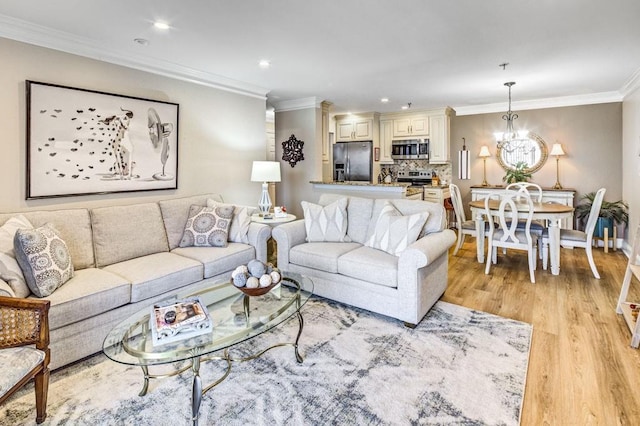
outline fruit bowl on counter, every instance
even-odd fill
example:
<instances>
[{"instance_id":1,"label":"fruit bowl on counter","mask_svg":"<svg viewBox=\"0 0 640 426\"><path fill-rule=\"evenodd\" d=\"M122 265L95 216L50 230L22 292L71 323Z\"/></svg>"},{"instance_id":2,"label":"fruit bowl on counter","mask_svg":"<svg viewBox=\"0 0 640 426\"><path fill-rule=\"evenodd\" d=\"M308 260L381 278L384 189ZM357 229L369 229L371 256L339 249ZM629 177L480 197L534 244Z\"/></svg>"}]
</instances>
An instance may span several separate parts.
<instances>
[{"instance_id":1,"label":"fruit bowl on counter","mask_svg":"<svg viewBox=\"0 0 640 426\"><path fill-rule=\"evenodd\" d=\"M282 278L280 271L270 263L266 264L258 260L252 260L246 265L240 265L231 273L231 280L232 284L245 294L249 296L259 296L267 293L281 282Z\"/></svg>"}]
</instances>

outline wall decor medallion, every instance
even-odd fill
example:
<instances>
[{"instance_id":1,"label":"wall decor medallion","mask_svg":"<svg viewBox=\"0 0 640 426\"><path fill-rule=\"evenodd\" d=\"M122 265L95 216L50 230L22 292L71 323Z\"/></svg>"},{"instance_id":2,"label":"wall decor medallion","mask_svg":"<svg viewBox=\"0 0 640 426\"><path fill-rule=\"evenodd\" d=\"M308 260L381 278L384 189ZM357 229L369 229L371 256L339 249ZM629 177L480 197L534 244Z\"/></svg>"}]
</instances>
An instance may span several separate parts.
<instances>
[{"instance_id":1,"label":"wall decor medallion","mask_svg":"<svg viewBox=\"0 0 640 426\"><path fill-rule=\"evenodd\" d=\"M27 183L26 198L30 199L151 190L177 189L178 155L178 126L179 104L31 81L26 81L27 113Z\"/></svg>"},{"instance_id":2,"label":"wall decor medallion","mask_svg":"<svg viewBox=\"0 0 640 426\"><path fill-rule=\"evenodd\" d=\"M300 161L304 160L303 149L304 142L296 138L293 133L288 140L284 142L282 142L283 152L282 160L289 162L292 168L295 167L296 163Z\"/></svg>"}]
</instances>

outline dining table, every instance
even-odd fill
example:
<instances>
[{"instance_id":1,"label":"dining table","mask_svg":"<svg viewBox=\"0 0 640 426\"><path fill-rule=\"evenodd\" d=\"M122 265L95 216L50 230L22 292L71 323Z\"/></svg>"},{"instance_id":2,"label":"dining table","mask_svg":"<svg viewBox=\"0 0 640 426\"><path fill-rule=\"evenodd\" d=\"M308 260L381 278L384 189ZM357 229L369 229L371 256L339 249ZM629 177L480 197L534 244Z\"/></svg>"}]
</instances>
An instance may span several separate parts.
<instances>
[{"instance_id":1,"label":"dining table","mask_svg":"<svg viewBox=\"0 0 640 426\"><path fill-rule=\"evenodd\" d=\"M560 222L564 219L573 216L574 207L555 203L533 202L533 220L545 220L548 224L549 244L551 272L554 275L559 275L560 269ZM485 199L470 201L469 206L475 221L477 236L476 240L477 248L477 261L484 264L485 258L485 222L486 218ZM500 204L500 199L490 199L488 205L491 216L497 216ZM528 203L517 204L519 212L528 210Z\"/></svg>"}]
</instances>

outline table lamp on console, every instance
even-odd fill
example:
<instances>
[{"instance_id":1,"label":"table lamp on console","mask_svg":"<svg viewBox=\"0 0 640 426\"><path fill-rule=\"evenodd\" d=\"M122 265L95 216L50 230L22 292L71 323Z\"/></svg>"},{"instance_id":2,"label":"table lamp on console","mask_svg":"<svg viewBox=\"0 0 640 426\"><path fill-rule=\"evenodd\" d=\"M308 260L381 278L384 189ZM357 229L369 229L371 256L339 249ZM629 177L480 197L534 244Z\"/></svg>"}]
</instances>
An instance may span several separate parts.
<instances>
[{"instance_id":1,"label":"table lamp on console","mask_svg":"<svg viewBox=\"0 0 640 426\"><path fill-rule=\"evenodd\" d=\"M268 190L268 182L280 182L281 180L280 163L275 161L254 161L252 166L251 181L256 182L262 182L262 191L260 200L258 204L261 216L268 216L272 205Z\"/></svg>"}]
</instances>

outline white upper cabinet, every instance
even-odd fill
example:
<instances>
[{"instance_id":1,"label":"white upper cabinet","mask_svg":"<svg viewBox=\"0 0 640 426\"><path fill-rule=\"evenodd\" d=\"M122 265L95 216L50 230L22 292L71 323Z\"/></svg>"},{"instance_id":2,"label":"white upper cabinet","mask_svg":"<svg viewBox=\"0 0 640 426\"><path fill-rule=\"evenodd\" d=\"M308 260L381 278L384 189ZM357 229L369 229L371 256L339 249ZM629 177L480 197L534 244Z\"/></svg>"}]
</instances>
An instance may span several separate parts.
<instances>
[{"instance_id":1,"label":"white upper cabinet","mask_svg":"<svg viewBox=\"0 0 640 426\"><path fill-rule=\"evenodd\" d=\"M396 137L425 136L429 136L429 117L425 114L417 114L415 115L409 115L397 118L393 120L393 136Z\"/></svg>"},{"instance_id":2,"label":"white upper cabinet","mask_svg":"<svg viewBox=\"0 0 640 426\"><path fill-rule=\"evenodd\" d=\"M394 125L393 120L380 120L380 163L389 164L393 164L394 161L391 156L392 149L393 131L393 127Z\"/></svg>"},{"instance_id":3,"label":"white upper cabinet","mask_svg":"<svg viewBox=\"0 0 640 426\"><path fill-rule=\"evenodd\" d=\"M450 116L446 114L433 115L429 117L429 125L430 129L429 140L429 148L430 152L429 159L429 164L440 164L450 162L450 143L449 139L450 127Z\"/></svg>"},{"instance_id":4,"label":"white upper cabinet","mask_svg":"<svg viewBox=\"0 0 640 426\"><path fill-rule=\"evenodd\" d=\"M374 138L374 118L364 118L360 117L344 116L336 120L337 142L344 141L373 140Z\"/></svg>"}]
</instances>

